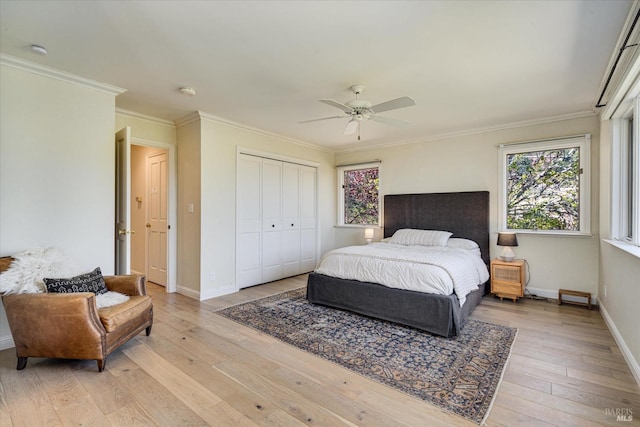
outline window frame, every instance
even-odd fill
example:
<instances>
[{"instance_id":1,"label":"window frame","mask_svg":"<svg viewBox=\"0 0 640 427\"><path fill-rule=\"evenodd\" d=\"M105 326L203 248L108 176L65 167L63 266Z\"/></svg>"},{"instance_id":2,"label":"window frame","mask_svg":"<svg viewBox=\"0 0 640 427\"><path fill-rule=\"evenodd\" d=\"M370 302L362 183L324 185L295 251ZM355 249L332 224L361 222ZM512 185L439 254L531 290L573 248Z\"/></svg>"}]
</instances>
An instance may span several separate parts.
<instances>
[{"instance_id":1,"label":"window frame","mask_svg":"<svg viewBox=\"0 0 640 427\"><path fill-rule=\"evenodd\" d=\"M507 231L522 234L576 236L591 236L591 151L590 134L578 135L544 140L520 142L509 144L499 144L498 149L498 231ZM507 229L507 155L567 148L578 147L580 151L579 158L581 172L579 180L579 230L546 230L524 229Z\"/></svg>"},{"instance_id":2,"label":"window frame","mask_svg":"<svg viewBox=\"0 0 640 427\"><path fill-rule=\"evenodd\" d=\"M340 227L367 228L377 228L381 226L382 222L382 199L380 191L381 183L381 161L373 161L371 162L367 162L344 165L337 166L337 192L338 196L337 205L337 226ZM344 222L345 216L345 210L344 177L345 172L366 169L372 169L374 168L378 169L378 202L377 223L373 224L347 224Z\"/></svg>"},{"instance_id":3,"label":"window frame","mask_svg":"<svg viewBox=\"0 0 640 427\"><path fill-rule=\"evenodd\" d=\"M636 96L627 103L627 107L618 117L613 119L614 130L612 146L611 172L612 176L611 189L611 238L615 240L635 246L640 248L640 119L640 96ZM629 143L632 139L634 148L631 152ZM636 184L633 188L628 187L630 181Z\"/></svg>"}]
</instances>

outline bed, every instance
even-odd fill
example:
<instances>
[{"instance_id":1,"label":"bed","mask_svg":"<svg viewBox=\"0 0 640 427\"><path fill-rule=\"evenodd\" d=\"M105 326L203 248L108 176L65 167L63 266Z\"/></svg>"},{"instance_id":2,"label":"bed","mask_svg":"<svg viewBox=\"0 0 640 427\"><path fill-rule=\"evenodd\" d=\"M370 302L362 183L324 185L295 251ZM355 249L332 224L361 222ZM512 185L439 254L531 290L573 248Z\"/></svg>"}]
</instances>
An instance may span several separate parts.
<instances>
[{"instance_id":1,"label":"bed","mask_svg":"<svg viewBox=\"0 0 640 427\"><path fill-rule=\"evenodd\" d=\"M454 337L459 335L470 314L488 291L488 281L480 284L477 289L467 294L463 305L455 292L443 295L393 288L370 281L361 281L334 277L313 271L309 276L307 286L307 299L312 303L355 312L361 314L413 327L446 337ZM481 258L485 268L489 262L489 192L483 191L468 192L388 195L384 197L384 238L390 238L396 231L404 229L439 230L451 232L451 237L472 240L478 244Z\"/></svg>"}]
</instances>

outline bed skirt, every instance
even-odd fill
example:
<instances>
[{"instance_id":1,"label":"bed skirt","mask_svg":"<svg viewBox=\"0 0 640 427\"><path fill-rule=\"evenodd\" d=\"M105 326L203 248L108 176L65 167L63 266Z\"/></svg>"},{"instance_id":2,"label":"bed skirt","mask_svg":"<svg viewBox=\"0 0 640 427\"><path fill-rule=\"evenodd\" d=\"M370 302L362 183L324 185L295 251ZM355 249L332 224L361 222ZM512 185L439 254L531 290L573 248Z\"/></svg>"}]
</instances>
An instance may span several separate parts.
<instances>
[{"instance_id":1,"label":"bed skirt","mask_svg":"<svg viewBox=\"0 0 640 427\"><path fill-rule=\"evenodd\" d=\"M424 330L434 334L446 337L455 337L459 334L467 320L469 315L481 301L485 288L484 284L468 295L465 304L461 307L458 299L454 294L446 296L392 288L378 284L337 278L315 273L309 273L307 288L307 299L313 303L350 311L368 316L385 320Z\"/></svg>"}]
</instances>

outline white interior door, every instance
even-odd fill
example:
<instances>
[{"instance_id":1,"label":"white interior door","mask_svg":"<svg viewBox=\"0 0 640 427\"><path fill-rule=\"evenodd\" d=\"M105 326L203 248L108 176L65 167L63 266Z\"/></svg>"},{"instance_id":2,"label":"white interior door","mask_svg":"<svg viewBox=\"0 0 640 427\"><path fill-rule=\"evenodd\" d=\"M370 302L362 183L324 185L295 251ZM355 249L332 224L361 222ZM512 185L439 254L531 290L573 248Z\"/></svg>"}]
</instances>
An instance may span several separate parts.
<instances>
[{"instance_id":1,"label":"white interior door","mask_svg":"<svg viewBox=\"0 0 640 427\"><path fill-rule=\"evenodd\" d=\"M236 278L238 287L242 288L262 283L262 226L261 191L262 160L258 157L240 154L238 159L237 170L237 232L236 255Z\"/></svg>"},{"instance_id":2,"label":"white interior door","mask_svg":"<svg viewBox=\"0 0 640 427\"><path fill-rule=\"evenodd\" d=\"M262 165L262 221L263 225L262 232L262 268L263 282L267 282L280 279L282 278L282 189L282 162L263 158Z\"/></svg>"},{"instance_id":3,"label":"white interior door","mask_svg":"<svg viewBox=\"0 0 640 427\"><path fill-rule=\"evenodd\" d=\"M130 140L131 136L130 128L126 127L116 133L115 137L116 155L116 188L115 203L116 207L115 218L115 274L130 274L130 250L131 244L130 233L131 235L130 226L131 222L130 215L130 192L131 144Z\"/></svg>"},{"instance_id":4,"label":"white interior door","mask_svg":"<svg viewBox=\"0 0 640 427\"><path fill-rule=\"evenodd\" d=\"M167 219L168 211L167 203L168 195L168 174L167 152L147 156L147 221L146 225L147 249L147 280L166 287L167 281L167 249L169 224Z\"/></svg>"},{"instance_id":5,"label":"white interior door","mask_svg":"<svg viewBox=\"0 0 640 427\"><path fill-rule=\"evenodd\" d=\"M282 272L283 278L300 274L300 251L301 247L300 214L300 166L292 163L283 163L282 172L282 214L283 218L282 235Z\"/></svg>"},{"instance_id":6,"label":"white interior door","mask_svg":"<svg viewBox=\"0 0 640 427\"><path fill-rule=\"evenodd\" d=\"M300 172L301 176L300 183L300 218L301 240L301 248L300 252L301 262L300 271L304 273L311 271L316 267L317 253L316 255L317 241L317 231L316 182L317 168L306 166L300 166Z\"/></svg>"}]
</instances>

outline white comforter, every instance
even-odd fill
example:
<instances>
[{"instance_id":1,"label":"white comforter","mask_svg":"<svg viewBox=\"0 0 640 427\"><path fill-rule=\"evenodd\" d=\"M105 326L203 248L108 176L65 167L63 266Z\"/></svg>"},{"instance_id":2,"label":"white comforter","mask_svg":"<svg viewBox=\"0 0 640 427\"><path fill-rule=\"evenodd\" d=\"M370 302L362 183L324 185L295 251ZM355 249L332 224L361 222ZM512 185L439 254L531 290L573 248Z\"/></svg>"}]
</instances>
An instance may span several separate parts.
<instances>
[{"instance_id":1,"label":"white comforter","mask_svg":"<svg viewBox=\"0 0 640 427\"><path fill-rule=\"evenodd\" d=\"M395 288L445 295L455 292L462 306L466 300L466 296L489 278L487 268L481 258L479 249L470 250L438 246L410 246L379 242L363 246L353 246L332 250L324 255L315 271L321 274L341 278L376 283Z\"/></svg>"}]
</instances>

